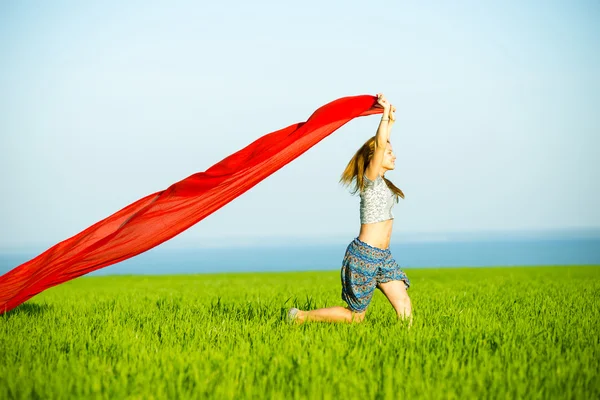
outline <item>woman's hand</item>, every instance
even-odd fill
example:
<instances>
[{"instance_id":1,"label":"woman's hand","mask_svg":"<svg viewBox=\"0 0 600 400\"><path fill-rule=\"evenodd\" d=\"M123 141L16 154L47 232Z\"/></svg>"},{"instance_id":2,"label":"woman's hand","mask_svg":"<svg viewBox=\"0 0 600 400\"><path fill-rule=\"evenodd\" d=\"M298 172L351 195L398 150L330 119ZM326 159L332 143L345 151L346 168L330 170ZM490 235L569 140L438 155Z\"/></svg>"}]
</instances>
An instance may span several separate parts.
<instances>
[{"instance_id":1,"label":"woman's hand","mask_svg":"<svg viewBox=\"0 0 600 400\"><path fill-rule=\"evenodd\" d=\"M394 123L396 119L395 115L396 107L390 104L390 108L389 113L390 124Z\"/></svg>"},{"instance_id":2,"label":"woman's hand","mask_svg":"<svg viewBox=\"0 0 600 400\"><path fill-rule=\"evenodd\" d=\"M380 94L377 94L377 104L383 108L384 110L384 117L389 117L390 123L391 124L396 121L395 120L395 115L396 107L390 104L382 93L378 93Z\"/></svg>"},{"instance_id":3,"label":"woman's hand","mask_svg":"<svg viewBox=\"0 0 600 400\"><path fill-rule=\"evenodd\" d=\"M389 112L391 104L390 104L382 93L378 93L377 96L377 104L378 104L383 108L385 112Z\"/></svg>"}]
</instances>

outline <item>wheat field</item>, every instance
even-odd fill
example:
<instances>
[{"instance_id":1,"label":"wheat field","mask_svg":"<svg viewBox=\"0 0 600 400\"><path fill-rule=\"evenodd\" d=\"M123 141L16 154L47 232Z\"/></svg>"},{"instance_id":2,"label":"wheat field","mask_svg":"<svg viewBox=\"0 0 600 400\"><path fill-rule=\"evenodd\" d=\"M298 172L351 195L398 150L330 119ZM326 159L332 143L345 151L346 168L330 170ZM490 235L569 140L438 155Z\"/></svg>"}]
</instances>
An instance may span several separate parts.
<instances>
[{"instance_id":1,"label":"wheat field","mask_svg":"<svg viewBox=\"0 0 600 400\"><path fill-rule=\"evenodd\" d=\"M291 326L285 322L286 309L295 306L305 310L342 304L339 271L309 272L212 274L166 276L129 276L83 277L45 291L9 313L0 316L0 399L96 398L105 399L225 398L362 398L385 399L412 398L435 399L494 398L600 398L600 267L540 267L405 269L413 284L409 290L415 312L411 328L399 322L386 298L377 290L362 324L311 323Z\"/></svg>"}]
</instances>

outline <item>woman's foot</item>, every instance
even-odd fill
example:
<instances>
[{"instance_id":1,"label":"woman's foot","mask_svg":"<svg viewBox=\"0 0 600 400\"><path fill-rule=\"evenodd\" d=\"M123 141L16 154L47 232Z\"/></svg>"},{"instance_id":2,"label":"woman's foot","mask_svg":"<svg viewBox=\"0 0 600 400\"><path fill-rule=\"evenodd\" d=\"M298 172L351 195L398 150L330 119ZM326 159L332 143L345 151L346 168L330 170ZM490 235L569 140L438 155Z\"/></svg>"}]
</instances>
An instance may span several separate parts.
<instances>
[{"instance_id":1,"label":"woman's foot","mask_svg":"<svg viewBox=\"0 0 600 400\"><path fill-rule=\"evenodd\" d=\"M292 308L288 311L287 316L287 322L289 323L293 323L297 322L298 318L298 315L300 310L296 308Z\"/></svg>"}]
</instances>

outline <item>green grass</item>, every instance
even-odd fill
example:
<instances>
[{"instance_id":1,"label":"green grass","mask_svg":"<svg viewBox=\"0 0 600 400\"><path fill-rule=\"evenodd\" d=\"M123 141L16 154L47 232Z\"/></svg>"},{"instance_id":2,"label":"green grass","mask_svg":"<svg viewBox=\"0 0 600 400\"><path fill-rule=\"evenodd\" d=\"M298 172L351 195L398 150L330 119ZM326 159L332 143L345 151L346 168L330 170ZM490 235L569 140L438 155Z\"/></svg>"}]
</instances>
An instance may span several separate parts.
<instances>
[{"instance_id":1,"label":"green grass","mask_svg":"<svg viewBox=\"0 0 600 400\"><path fill-rule=\"evenodd\" d=\"M408 290L414 305L414 324L409 330L397 321L394 311L381 292L377 290L362 325L315 323L290 327L283 319L286 310L291 306L308 309L342 304L339 272L325 272L159 276L83 277L48 290L0 318L0 399L71 398L300 398L582 398L600 398L600 267L530 267L514 268L406 270L413 286Z\"/></svg>"}]
</instances>

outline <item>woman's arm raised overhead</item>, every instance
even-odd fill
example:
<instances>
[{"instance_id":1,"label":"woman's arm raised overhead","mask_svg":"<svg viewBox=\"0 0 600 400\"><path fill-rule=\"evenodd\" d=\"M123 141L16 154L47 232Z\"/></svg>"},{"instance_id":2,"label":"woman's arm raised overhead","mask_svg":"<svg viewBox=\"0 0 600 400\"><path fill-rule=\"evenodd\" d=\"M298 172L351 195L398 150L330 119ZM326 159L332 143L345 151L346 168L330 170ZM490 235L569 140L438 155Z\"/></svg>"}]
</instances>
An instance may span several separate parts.
<instances>
[{"instance_id":1,"label":"woman's arm raised overhead","mask_svg":"<svg viewBox=\"0 0 600 400\"><path fill-rule=\"evenodd\" d=\"M383 161L386 147L389 140L390 133L394 118L394 109L384 96L382 93L377 94L377 102L384 110L376 135L374 154L365 172L366 177L370 180L375 180L380 173L380 169Z\"/></svg>"}]
</instances>

